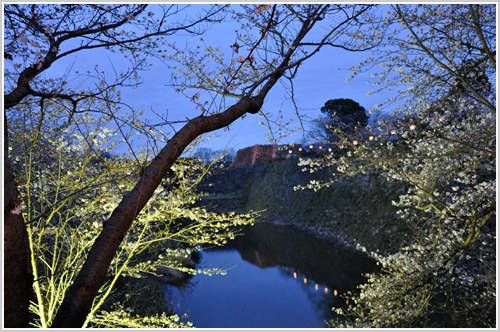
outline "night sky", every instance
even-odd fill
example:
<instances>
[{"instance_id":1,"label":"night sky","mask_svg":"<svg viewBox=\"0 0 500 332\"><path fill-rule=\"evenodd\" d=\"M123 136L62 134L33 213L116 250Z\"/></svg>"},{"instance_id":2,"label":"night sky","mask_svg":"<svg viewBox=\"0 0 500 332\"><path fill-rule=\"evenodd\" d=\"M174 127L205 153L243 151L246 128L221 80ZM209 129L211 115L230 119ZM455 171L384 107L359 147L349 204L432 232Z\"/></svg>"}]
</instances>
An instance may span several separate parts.
<instances>
[{"instance_id":1,"label":"night sky","mask_svg":"<svg viewBox=\"0 0 500 332\"><path fill-rule=\"evenodd\" d=\"M297 77L293 81L296 101L300 113L308 116L303 119L305 130L309 129L308 117L315 118L321 115L320 109L327 100L338 98L350 98L357 102L367 110L387 100L388 95L378 95L366 96L367 92L375 88L372 84L367 82L370 78L368 74L360 75L347 83L343 79L352 75L347 69L351 66L356 65L367 57L372 55L371 51L359 52L349 52L339 48L325 47L319 52L300 66ZM157 59L153 59L151 70L140 72L143 84L136 89L122 89L122 100L137 109L145 109L146 113L143 118L154 124L163 122L150 109L159 114L169 114L168 120L176 120L197 116L199 112L188 98L175 92L173 87L167 86L170 82L170 76L173 71ZM70 84L80 84L81 80L74 71L84 72L93 69L95 64L99 64L99 70L104 70L111 78L114 74L112 64L116 68L125 68L131 65L121 55L100 49L82 51L61 59L45 72L45 77L52 77L69 72L68 80ZM235 148L236 150L257 144L271 144L265 136L269 132L266 126L258 125L263 118L256 115L247 114L244 119L238 119L229 127L213 133L221 137L208 140L199 146L215 149ZM192 46L199 44L202 36L206 46L217 47L226 54L226 59L232 50L229 46L235 42L236 35L235 31L239 24L224 22L213 26L201 36L192 36L181 34L168 37L169 42L181 46L188 44ZM300 125L293 104L279 82L271 91L264 102L263 109L276 116L280 109L283 113L285 121L294 118L293 124ZM280 143L300 143L304 136L302 131L298 131ZM226 105L229 106L237 102L236 98L226 98ZM187 90L186 94L192 97L198 90ZM146 141L135 139L134 144L140 144ZM195 5L190 10L194 12L200 8ZM96 84L90 80L82 84ZM201 92L201 100L208 95ZM171 67L176 64L171 62ZM244 55L245 51L239 53Z\"/></svg>"}]
</instances>

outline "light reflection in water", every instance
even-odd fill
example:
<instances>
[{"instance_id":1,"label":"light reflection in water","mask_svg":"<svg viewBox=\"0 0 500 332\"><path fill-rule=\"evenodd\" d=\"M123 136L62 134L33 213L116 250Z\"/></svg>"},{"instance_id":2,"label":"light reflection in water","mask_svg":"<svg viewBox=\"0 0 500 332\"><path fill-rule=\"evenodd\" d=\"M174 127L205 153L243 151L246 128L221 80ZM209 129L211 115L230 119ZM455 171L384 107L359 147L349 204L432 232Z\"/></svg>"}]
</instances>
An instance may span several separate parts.
<instances>
[{"instance_id":1,"label":"light reflection in water","mask_svg":"<svg viewBox=\"0 0 500 332\"><path fill-rule=\"evenodd\" d=\"M238 237L221 248L202 252L202 262L200 267L216 267L223 268L236 265L227 275L209 277L201 275L194 277L192 281L195 285L192 292L183 298L179 295L179 303L175 313L182 315L187 312L190 320L194 322L196 327L207 328L312 328L328 327L324 322L334 318L331 308L345 306L345 299L337 298L338 292L343 293L354 289L364 280L360 275L374 271L366 259L333 244L321 242L308 234L286 227L263 223L244 230L245 236Z\"/></svg>"}]
</instances>

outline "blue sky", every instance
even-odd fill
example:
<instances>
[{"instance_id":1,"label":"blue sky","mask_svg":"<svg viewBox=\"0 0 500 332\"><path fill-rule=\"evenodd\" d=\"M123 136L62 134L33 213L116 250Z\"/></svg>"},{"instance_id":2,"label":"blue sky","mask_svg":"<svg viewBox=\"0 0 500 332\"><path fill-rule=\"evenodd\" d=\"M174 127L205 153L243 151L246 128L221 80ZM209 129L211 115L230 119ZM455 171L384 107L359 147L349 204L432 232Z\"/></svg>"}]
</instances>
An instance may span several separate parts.
<instances>
[{"instance_id":1,"label":"blue sky","mask_svg":"<svg viewBox=\"0 0 500 332\"><path fill-rule=\"evenodd\" d=\"M303 64L294 80L295 100L302 113L314 119L321 115L320 109L328 99L351 98L367 109L388 99L386 95L366 95L368 91L373 90L373 85L367 82L369 75L360 75L347 83L343 79L351 76L347 69L365 59L372 52L350 52L337 48L325 47L317 54ZM151 110L161 114L168 113L171 120L197 116L199 112L195 109L195 105L182 95L175 93L173 88L168 86L172 70L158 60L153 60L151 70L140 73L144 83L136 89L122 89L122 100L137 109L142 108L146 110L144 117L154 124L161 122ZM199 146L215 149L235 148L236 150L257 144L271 144L264 136L269 133L267 128L258 124L264 118L249 114L243 119L238 119L231 126L213 133L221 137L208 140ZM108 73L112 70L111 63L117 68L130 65L123 57L105 50L93 50L76 53L61 60L45 72L47 76L60 75L74 63L68 80L77 79L75 71L82 72L93 69L97 62L100 69ZM236 24L224 22L213 26L202 36L207 46L218 47L227 54L231 52L229 45L234 44ZM263 109L275 115L282 109L285 119L295 118L294 124L299 124L293 105L282 86L278 83L266 98ZM199 36L174 35L167 40L183 46L187 41L192 45L199 43ZM302 132L296 132L282 143L299 143L302 138ZM228 106L238 101L230 97L226 102ZM193 95L197 92L194 90L185 92L189 95ZM306 130L309 126L307 120L303 118Z\"/></svg>"}]
</instances>

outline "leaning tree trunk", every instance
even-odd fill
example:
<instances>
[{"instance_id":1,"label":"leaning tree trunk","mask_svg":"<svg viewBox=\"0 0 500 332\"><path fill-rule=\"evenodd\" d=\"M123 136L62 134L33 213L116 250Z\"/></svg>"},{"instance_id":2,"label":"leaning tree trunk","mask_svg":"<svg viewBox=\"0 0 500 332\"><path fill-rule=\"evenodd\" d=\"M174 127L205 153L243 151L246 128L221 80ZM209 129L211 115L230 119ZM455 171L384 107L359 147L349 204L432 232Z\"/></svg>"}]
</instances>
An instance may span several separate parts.
<instances>
[{"instance_id":1,"label":"leaning tree trunk","mask_svg":"<svg viewBox=\"0 0 500 332\"><path fill-rule=\"evenodd\" d=\"M55 328L68 327L77 328L82 326L91 308L93 301L104 281L111 262L123 239L130 228L135 218L143 208L175 161L189 144L199 135L227 126L247 112L256 113L262 104L262 99L244 97L224 112L206 117L202 115L191 120L179 131L174 135L146 169L141 179L132 190L122 200L109 218L103 225L103 230L95 241L83 266L74 282L70 287L59 309L51 327Z\"/></svg>"},{"instance_id":2,"label":"leaning tree trunk","mask_svg":"<svg viewBox=\"0 0 500 332\"><path fill-rule=\"evenodd\" d=\"M29 301L32 291L32 274L30 270L28 237L22 216L19 214L12 213L19 203L17 200L19 194L14 179L13 171L11 165L8 155L8 138L6 117L4 117L4 229L4 264L3 268L4 274L4 326L7 328L24 328L28 327Z\"/></svg>"},{"instance_id":3,"label":"leaning tree trunk","mask_svg":"<svg viewBox=\"0 0 500 332\"><path fill-rule=\"evenodd\" d=\"M253 98L243 97L234 105L229 107L226 111L209 116L202 115L190 120L184 127L173 136L145 170L141 179L132 190L122 200L113 212L110 217L103 225L103 230L94 243L84 264L74 282L69 288L53 322L51 328L81 328L90 312L94 299L103 283L112 260L121 243L131 226L135 218L146 204L172 165L190 143L201 134L219 129L227 126L246 113L255 114L259 111L267 94L282 76L285 70L289 68L289 62L294 50L315 23L307 19L303 25L290 49L275 72L268 77L257 96Z\"/></svg>"}]
</instances>

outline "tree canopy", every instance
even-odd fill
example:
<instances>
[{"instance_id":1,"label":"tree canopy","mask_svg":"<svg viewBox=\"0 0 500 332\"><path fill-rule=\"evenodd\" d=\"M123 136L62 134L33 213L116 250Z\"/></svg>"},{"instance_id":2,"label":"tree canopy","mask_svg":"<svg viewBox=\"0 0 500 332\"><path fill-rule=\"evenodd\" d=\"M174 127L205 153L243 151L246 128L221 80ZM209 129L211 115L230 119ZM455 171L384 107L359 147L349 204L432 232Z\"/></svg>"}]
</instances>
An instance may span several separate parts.
<instances>
[{"instance_id":1,"label":"tree canopy","mask_svg":"<svg viewBox=\"0 0 500 332\"><path fill-rule=\"evenodd\" d=\"M75 4L65 5L37 4L7 4L4 9L5 59L4 125L5 131L4 222L6 241L4 246L6 275L5 288L13 291L6 296L6 327L25 327L28 323L28 309L32 277L27 259L34 251L29 248L26 220L27 216L20 203L20 195L11 162L15 156L9 142L11 130L25 130L13 120L24 118L28 108L39 115L34 120L35 134L47 124L47 117L55 117L57 121L50 122L52 136L34 135L30 146L15 150L22 158L29 154L38 141L48 139L63 145L76 141L69 138L66 142L59 135L72 127L83 145L80 149L100 160L103 171L110 173L114 162L101 157L103 146L102 128L111 131L115 143L126 146L133 159L133 169L142 174L131 188L119 191L120 198L112 201L112 207L76 274L73 283L66 289L50 327L80 327L86 324L94 302L108 275L115 256L127 235L150 202L162 180L182 153L203 134L228 126L234 121L249 114L261 114L274 129L270 134L276 140L287 133L288 122L282 120L275 125L261 109L267 95L278 82L291 86L301 64L308 60L324 47L339 47L356 52L369 46L357 42L350 32L358 30L356 19L369 14L374 6L353 4L245 5L230 8L226 5L191 6L187 5ZM144 111L127 105L122 99L126 89L141 84L140 72L150 67L152 58L158 59L175 71L170 83L177 93L183 94L193 102L199 114L173 118L163 114L161 124L152 124L143 117ZM198 39L212 23L238 22L240 26L234 34L231 54L226 57L216 46L208 45L204 48L188 45L184 48L169 42L168 37L178 33ZM105 50L129 63L106 72L97 65L69 80L69 73L48 70L58 66L61 59L93 50ZM61 203L57 201L34 218L45 218ZM139 150L131 141L138 134L148 140ZM113 185L120 188L121 178L112 176ZM229 98L237 98L233 105Z\"/></svg>"},{"instance_id":2,"label":"tree canopy","mask_svg":"<svg viewBox=\"0 0 500 332\"><path fill-rule=\"evenodd\" d=\"M335 116L341 121L345 123L352 123L355 125L367 126L368 122L368 117L365 108L361 106L356 102L351 99L340 98L338 99L328 100L322 108L321 106L321 112L326 114L331 117Z\"/></svg>"},{"instance_id":3,"label":"tree canopy","mask_svg":"<svg viewBox=\"0 0 500 332\"><path fill-rule=\"evenodd\" d=\"M99 325L114 317L117 327L131 318L112 314L96 315L96 307L109 293L116 276L148 269L148 264L132 262L132 257L153 242L176 235L187 242L224 241L224 237L201 231L206 226L241 222L237 217L212 215L201 209L191 209L180 203L194 201L189 189L196 180L179 158L205 134L231 125L235 120L253 114L262 116L270 129L269 136L275 143L290 132L291 120L272 120L263 107L271 90L280 82L293 97L293 81L303 65L325 46L357 52L374 48L374 55L351 69L352 77L367 71L374 77L375 93L393 91L393 97L372 109L396 111L389 124L381 120L376 127L364 126L363 112L339 111L344 116L356 122L351 132L342 126L332 126L339 143L350 150L343 157L301 162L314 168L336 165L342 176L379 171L390 181L404 181L412 187L397 203L403 220L415 230L404 248L388 256L371 253L385 269L382 274L373 275L358 295L351 295L354 305L341 311L350 319L341 324L353 327L403 327L428 326L438 314L448 327L494 327L496 299L496 268L494 219L496 211L496 38L496 6L491 4L391 5L387 14L380 16L371 12L375 5L342 4L206 5L62 4L6 4L4 8L4 110L4 213L5 327L28 327L31 294L38 298L30 310L40 317L40 327L79 328L93 322ZM177 118L165 113L160 124L151 124L142 111L123 102L123 94L142 83L140 73L150 68L152 58L160 60L171 73L172 94L157 92L167 105L176 92L192 102L192 111L183 110ZM108 72L93 65L70 78L68 71L54 71L64 58L99 50L120 58ZM233 23L238 23L228 55L216 45L198 45L210 25ZM160 196L164 179L173 172L186 180L167 190L175 194L167 199ZM130 154L123 160L108 158L105 152L121 144ZM181 45L170 42L169 37L178 33L197 43ZM194 220L196 226L179 233L178 218ZM315 189L335 183L336 178L308 186ZM168 317L154 317L150 320L176 326ZM147 142L137 147L131 141L140 134ZM169 265L167 258L158 256L154 263ZM371 136L364 140L352 140L365 132Z\"/></svg>"},{"instance_id":4,"label":"tree canopy","mask_svg":"<svg viewBox=\"0 0 500 332\"><path fill-rule=\"evenodd\" d=\"M347 155L337 159L327 157L320 161L302 161L302 165L309 165L313 170L327 166L336 166L340 173L321 184L312 183L307 187L316 188L333 185L340 177L379 172L389 181L405 182L410 185L408 192L392 203L400 208L399 214L413 231L407 235L406 245L397 252L387 255L371 253L383 268L382 273L370 275L369 283L361 286L359 295L349 294L354 304L348 308L335 310L350 317L346 322L335 324L350 327L491 327L495 325L496 291L496 224L496 108L495 89L489 83L496 74L495 24L496 16L494 5L425 5L412 6L393 5L384 20L384 47L352 70L354 76L361 71L370 70L377 79L374 83L383 92L394 88L398 95L377 109L400 103L392 117L381 121L371 129L369 140L356 142L339 128L336 132L342 139L339 143L351 147ZM381 73L373 72L374 66L380 66Z\"/></svg>"},{"instance_id":5,"label":"tree canopy","mask_svg":"<svg viewBox=\"0 0 500 332\"><path fill-rule=\"evenodd\" d=\"M340 98L338 99L328 100L321 109L322 113L326 114L326 116L314 120L309 134L313 139L331 143L337 142L341 139L334 133L334 128L341 128L346 133L353 135L358 128L358 132L368 125L368 117L365 108L361 106L356 102L351 99Z\"/></svg>"}]
</instances>

